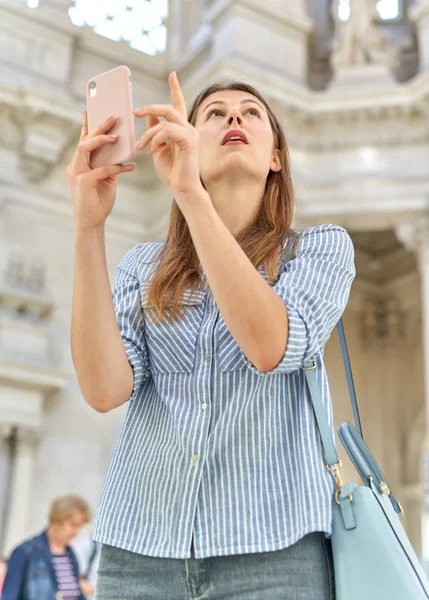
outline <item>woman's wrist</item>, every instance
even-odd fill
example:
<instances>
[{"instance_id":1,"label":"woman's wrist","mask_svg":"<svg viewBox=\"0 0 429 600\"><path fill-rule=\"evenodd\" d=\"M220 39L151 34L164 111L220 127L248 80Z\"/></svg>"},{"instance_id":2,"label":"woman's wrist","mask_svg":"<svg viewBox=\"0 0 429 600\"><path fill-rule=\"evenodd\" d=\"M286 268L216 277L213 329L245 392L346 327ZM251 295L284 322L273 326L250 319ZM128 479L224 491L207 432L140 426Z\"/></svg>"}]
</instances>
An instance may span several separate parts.
<instances>
[{"instance_id":1,"label":"woman's wrist","mask_svg":"<svg viewBox=\"0 0 429 600\"><path fill-rule=\"evenodd\" d=\"M74 237L76 243L81 240L96 239L104 239L105 233L105 228L104 223L102 226L94 227L87 227L83 226L75 225L74 232Z\"/></svg>"},{"instance_id":2,"label":"woman's wrist","mask_svg":"<svg viewBox=\"0 0 429 600\"><path fill-rule=\"evenodd\" d=\"M174 198L179 206L180 209L186 219L190 215L195 211L203 210L208 206L212 206L211 197L201 184L201 187L195 189L187 192L174 193Z\"/></svg>"}]
</instances>

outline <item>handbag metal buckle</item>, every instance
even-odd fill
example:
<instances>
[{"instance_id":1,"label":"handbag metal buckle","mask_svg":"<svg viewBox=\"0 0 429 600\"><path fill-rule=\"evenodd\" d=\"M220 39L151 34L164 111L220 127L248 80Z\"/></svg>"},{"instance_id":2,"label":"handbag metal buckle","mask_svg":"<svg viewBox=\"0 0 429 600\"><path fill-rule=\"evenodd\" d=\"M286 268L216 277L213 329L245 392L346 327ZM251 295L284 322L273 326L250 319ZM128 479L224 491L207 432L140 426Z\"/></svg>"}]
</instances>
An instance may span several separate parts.
<instances>
[{"instance_id":1,"label":"handbag metal buckle","mask_svg":"<svg viewBox=\"0 0 429 600\"><path fill-rule=\"evenodd\" d=\"M343 465L341 459L337 464L331 467L328 463L326 466L327 470L333 474L336 483L337 489L335 493L335 499L338 505L340 504L339 497L343 484L340 473L340 469L341 469ZM351 503L354 498L351 493L348 497Z\"/></svg>"},{"instance_id":2,"label":"handbag metal buckle","mask_svg":"<svg viewBox=\"0 0 429 600\"><path fill-rule=\"evenodd\" d=\"M341 469L343 465L341 461L341 459L337 464L331 467L329 464L326 464L326 467L329 472L333 473L338 490L341 490L343 483L340 474L340 469Z\"/></svg>"},{"instance_id":3,"label":"handbag metal buckle","mask_svg":"<svg viewBox=\"0 0 429 600\"><path fill-rule=\"evenodd\" d=\"M336 503L340 505L339 496L341 489L337 489L335 493L335 499ZM348 498L351 503L353 500L353 495L351 494L349 494Z\"/></svg>"},{"instance_id":4,"label":"handbag metal buckle","mask_svg":"<svg viewBox=\"0 0 429 600\"><path fill-rule=\"evenodd\" d=\"M314 360L312 361L312 365L311 367L307 367L301 366L302 370L307 371L316 369L316 364L317 366L316 360Z\"/></svg>"}]
</instances>

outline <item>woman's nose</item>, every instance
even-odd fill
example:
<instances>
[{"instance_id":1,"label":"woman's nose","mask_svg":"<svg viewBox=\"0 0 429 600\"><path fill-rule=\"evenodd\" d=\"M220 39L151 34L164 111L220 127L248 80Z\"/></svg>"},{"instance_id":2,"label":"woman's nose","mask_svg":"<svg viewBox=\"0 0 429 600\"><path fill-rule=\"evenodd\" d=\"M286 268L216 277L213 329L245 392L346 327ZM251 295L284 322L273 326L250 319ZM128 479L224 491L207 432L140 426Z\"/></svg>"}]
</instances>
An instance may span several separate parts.
<instances>
[{"instance_id":1,"label":"woman's nose","mask_svg":"<svg viewBox=\"0 0 429 600\"><path fill-rule=\"evenodd\" d=\"M228 122L230 126L233 122L242 123L242 117L240 112L235 110L236 111L231 111L230 115L228 117Z\"/></svg>"}]
</instances>

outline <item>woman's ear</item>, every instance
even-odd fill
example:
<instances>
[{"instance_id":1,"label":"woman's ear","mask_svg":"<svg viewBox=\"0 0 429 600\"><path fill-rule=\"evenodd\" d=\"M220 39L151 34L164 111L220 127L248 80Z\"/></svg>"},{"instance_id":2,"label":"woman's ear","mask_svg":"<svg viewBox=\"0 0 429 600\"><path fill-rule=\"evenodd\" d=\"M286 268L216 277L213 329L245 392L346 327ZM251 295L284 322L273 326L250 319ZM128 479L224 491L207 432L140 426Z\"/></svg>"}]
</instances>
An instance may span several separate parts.
<instances>
[{"instance_id":1,"label":"woman's ear","mask_svg":"<svg viewBox=\"0 0 429 600\"><path fill-rule=\"evenodd\" d=\"M275 172L279 172L280 171L282 167L281 160L281 154L279 149L275 149L274 152L270 167L270 170Z\"/></svg>"}]
</instances>

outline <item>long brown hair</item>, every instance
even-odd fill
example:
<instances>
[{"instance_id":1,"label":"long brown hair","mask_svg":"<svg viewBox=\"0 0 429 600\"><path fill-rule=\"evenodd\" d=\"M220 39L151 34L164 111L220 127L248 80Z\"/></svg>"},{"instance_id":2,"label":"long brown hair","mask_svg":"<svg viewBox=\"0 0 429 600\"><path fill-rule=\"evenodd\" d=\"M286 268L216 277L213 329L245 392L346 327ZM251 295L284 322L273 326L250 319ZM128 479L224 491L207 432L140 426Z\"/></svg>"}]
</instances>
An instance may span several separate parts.
<instances>
[{"instance_id":1,"label":"long brown hair","mask_svg":"<svg viewBox=\"0 0 429 600\"><path fill-rule=\"evenodd\" d=\"M230 90L247 92L260 100L266 108L274 137L275 148L279 149L282 167L279 172L270 171L267 178L265 190L258 212L253 222L239 233L235 238L255 268L263 265L271 283L275 281L278 275L279 259L286 238L293 232L290 228L293 214L294 200L293 186L291 180L289 155L283 130L276 117L262 96L250 85L240 82L214 84L204 89L196 98L189 115L188 121L195 126L198 109L207 97L219 91ZM168 317L173 318L179 310L180 303L184 290L188 288L192 292L197 290L201 281L199 259L193 243L187 223L174 199L170 215L169 229L166 241L156 259L158 263L151 278L148 293L148 303L156 308L158 318Z\"/></svg>"}]
</instances>

